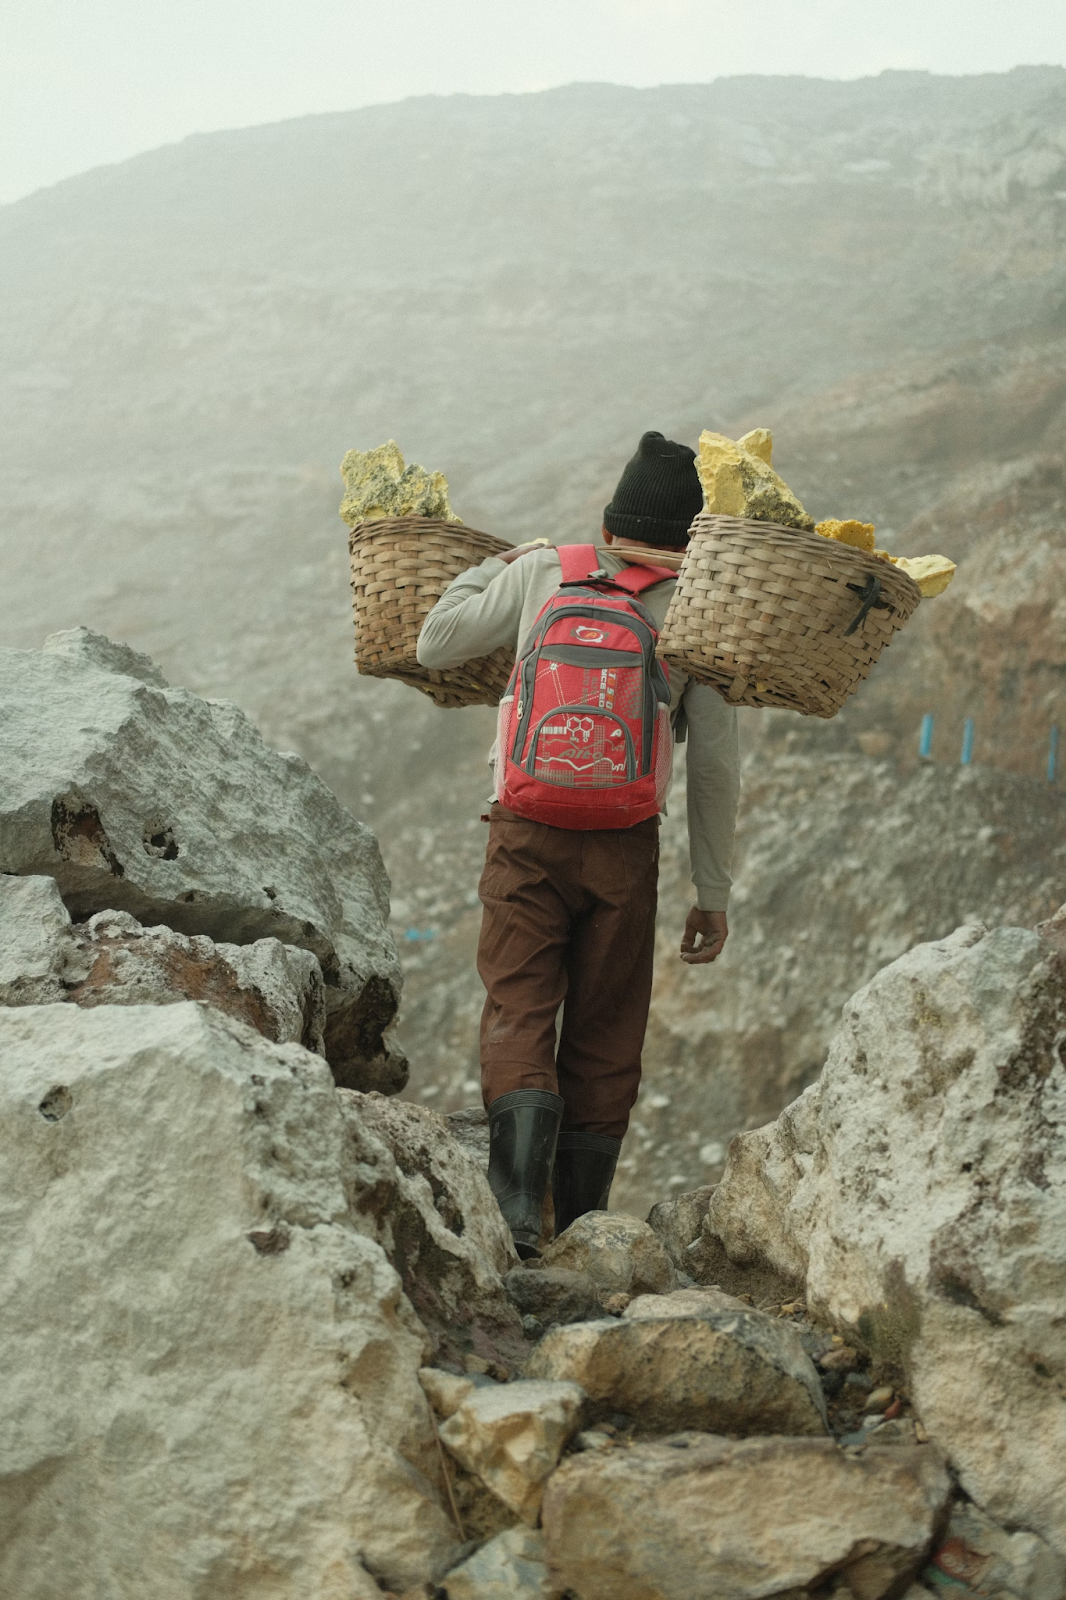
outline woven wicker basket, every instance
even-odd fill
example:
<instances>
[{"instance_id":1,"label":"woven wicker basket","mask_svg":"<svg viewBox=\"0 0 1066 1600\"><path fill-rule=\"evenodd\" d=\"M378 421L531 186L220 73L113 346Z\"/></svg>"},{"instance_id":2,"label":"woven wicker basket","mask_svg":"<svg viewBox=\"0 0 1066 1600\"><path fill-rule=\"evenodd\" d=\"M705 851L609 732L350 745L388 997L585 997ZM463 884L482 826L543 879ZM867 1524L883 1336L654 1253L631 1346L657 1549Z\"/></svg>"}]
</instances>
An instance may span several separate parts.
<instances>
[{"instance_id":1,"label":"woven wicker basket","mask_svg":"<svg viewBox=\"0 0 1066 1600\"><path fill-rule=\"evenodd\" d=\"M497 704L506 687L515 657L504 647L458 668L438 671L421 667L415 653L421 627L432 606L455 577L489 556L510 548L503 540L455 522L412 516L376 519L355 524L349 536L356 643L355 657L358 671L365 675L397 679L420 690L444 708L481 704Z\"/></svg>"},{"instance_id":2,"label":"woven wicker basket","mask_svg":"<svg viewBox=\"0 0 1066 1600\"><path fill-rule=\"evenodd\" d=\"M711 684L732 704L762 707L782 707L825 718L835 715L918 605L921 595L915 582L888 562L840 543L772 523L703 512L692 524L689 544L660 637L658 654L701 682Z\"/></svg>"}]
</instances>

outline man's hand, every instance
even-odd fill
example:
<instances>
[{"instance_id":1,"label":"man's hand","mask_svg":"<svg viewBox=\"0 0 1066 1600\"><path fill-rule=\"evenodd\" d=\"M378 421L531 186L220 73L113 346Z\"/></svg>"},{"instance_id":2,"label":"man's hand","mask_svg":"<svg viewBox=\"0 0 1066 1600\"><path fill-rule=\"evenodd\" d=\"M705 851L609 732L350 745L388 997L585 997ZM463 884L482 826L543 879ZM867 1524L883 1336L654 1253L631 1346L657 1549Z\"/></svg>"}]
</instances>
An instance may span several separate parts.
<instances>
[{"instance_id":1,"label":"man's hand","mask_svg":"<svg viewBox=\"0 0 1066 1600\"><path fill-rule=\"evenodd\" d=\"M682 939L680 953L682 961L691 964L706 964L714 961L721 952L728 936L727 915L722 911L704 911L694 906L688 914Z\"/></svg>"},{"instance_id":2,"label":"man's hand","mask_svg":"<svg viewBox=\"0 0 1066 1600\"><path fill-rule=\"evenodd\" d=\"M531 551L548 546L549 540L542 538L506 550L497 554L496 558L505 564L509 564Z\"/></svg>"}]
</instances>

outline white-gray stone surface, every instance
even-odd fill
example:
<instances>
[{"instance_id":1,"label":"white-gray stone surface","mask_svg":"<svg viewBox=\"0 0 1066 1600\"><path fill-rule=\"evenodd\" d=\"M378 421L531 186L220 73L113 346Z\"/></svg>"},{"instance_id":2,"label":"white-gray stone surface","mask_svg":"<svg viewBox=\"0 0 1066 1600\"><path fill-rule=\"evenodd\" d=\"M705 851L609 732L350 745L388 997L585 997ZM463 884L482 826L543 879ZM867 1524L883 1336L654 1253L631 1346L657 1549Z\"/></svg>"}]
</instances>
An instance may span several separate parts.
<instances>
[{"instance_id":1,"label":"white-gray stone surface","mask_svg":"<svg viewBox=\"0 0 1066 1600\"><path fill-rule=\"evenodd\" d=\"M620 1294L667 1293L677 1285L675 1272L660 1238L644 1221L620 1212L592 1211L579 1217L541 1252L544 1267L561 1267L588 1274L603 1295Z\"/></svg>"},{"instance_id":2,"label":"white-gray stone surface","mask_svg":"<svg viewBox=\"0 0 1066 1600\"><path fill-rule=\"evenodd\" d=\"M500 1534L446 1575L441 1586L448 1600L551 1600L560 1593L551 1582L545 1560L544 1539L541 1531L521 1524Z\"/></svg>"},{"instance_id":3,"label":"white-gray stone surface","mask_svg":"<svg viewBox=\"0 0 1066 1600\"><path fill-rule=\"evenodd\" d=\"M737 1441L689 1432L668 1441L602 1453L585 1452L569 1457L549 1482L542 1507L549 1568L555 1583L587 1600L758 1600L768 1596L801 1597L841 1573L847 1594L866 1600L898 1593L921 1566L950 1491L950 1479L933 1447L866 1452L850 1458L829 1440L769 1438Z\"/></svg>"},{"instance_id":4,"label":"white-gray stone surface","mask_svg":"<svg viewBox=\"0 0 1066 1600\"><path fill-rule=\"evenodd\" d=\"M4 876L0 878L0 1005L72 1002L87 1007L108 1004L168 1004L191 999L207 1003L250 1025L273 1042L297 1042L324 1054L325 988L318 960L310 951L269 938L246 945L216 943L204 935L184 936L165 926L146 928L127 912L105 911L73 925L54 878Z\"/></svg>"},{"instance_id":5,"label":"white-gray stone surface","mask_svg":"<svg viewBox=\"0 0 1066 1600\"><path fill-rule=\"evenodd\" d=\"M565 1445L581 1428L585 1412L585 1392L574 1382L521 1381L477 1388L463 1400L440 1429L441 1441L467 1471L475 1474L515 1514L533 1525L537 1522L545 1482L556 1467Z\"/></svg>"},{"instance_id":6,"label":"white-gray stone surface","mask_svg":"<svg viewBox=\"0 0 1066 1600\"><path fill-rule=\"evenodd\" d=\"M0 876L0 1004L9 1006L53 1003L64 999L63 979L66 960L70 951L70 918L53 878L40 876L23 877Z\"/></svg>"},{"instance_id":7,"label":"white-gray stone surface","mask_svg":"<svg viewBox=\"0 0 1066 1600\"><path fill-rule=\"evenodd\" d=\"M711 1201L706 1221L735 1261L764 1261L783 1274L806 1279L808 1304L886 1366L903 1366L911 1398L929 1435L944 1449L968 1494L998 1522L1037 1533L1066 1555L1066 1404L1062 1381L1066 1366L1066 984L1063 955L1053 942L1021 928L969 926L936 943L918 946L879 974L848 1003L821 1078L771 1125L734 1139L724 1177Z\"/></svg>"},{"instance_id":8,"label":"white-gray stone surface","mask_svg":"<svg viewBox=\"0 0 1066 1600\"><path fill-rule=\"evenodd\" d=\"M458 1541L442 1505L431 1415L417 1375L428 1343L386 1255L355 1225L346 1188L347 1136L327 1064L297 1045L275 1045L208 1007L188 1003L158 1007L48 1005L0 1009L0 1345L5 1373L0 1390L0 1593L23 1600L141 1600L147 1590L172 1600L242 1595L381 1597L377 1579L398 1592L441 1569Z\"/></svg>"},{"instance_id":9,"label":"white-gray stone surface","mask_svg":"<svg viewBox=\"0 0 1066 1600\"><path fill-rule=\"evenodd\" d=\"M311 951L321 963L327 995L326 1051L339 1083L395 1091L405 1079L405 1065L381 1041L395 1013L401 981L388 926L389 887L375 837L346 811L301 758L269 749L249 718L235 706L166 687L127 649L82 629L52 638L43 651L0 650L0 873L52 875L77 920L106 909L126 910L140 921L242 945L270 936Z\"/></svg>"},{"instance_id":10,"label":"white-gray stone surface","mask_svg":"<svg viewBox=\"0 0 1066 1600\"><path fill-rule=\"evenodd\" d=\"M400 1274L408 1296L433 1339L435 1360L457 1366L470 1354L511 1371L527 1354L520 1318L505 1291L503 1275L517 1262L513 1242L478 1160L453 1137L443 1116L422 1107L381 1096L342 1091L338 1099L348 1130L347 1158L354 1216L383 1249Z\"/></svg>"},{"instance_id":11,"label":"white-gray stone surface","mask_svg":"<svg viewBox=\"0 0 1066 1600\"><path fill-rule=\"evenodd\" d=\"M631 1416L643 1432L664 1433L691 1427L717 1433L814 1435L826 1432L825 1402L817 1374L803 1347L798 1330L789 1323L749 1309L708 1308L648 1313L556 1327L548 1332L523 1368L529 1378L576 1381L587 1392L595 1418L621 1413Z\"/></svg>"}]
</instances>

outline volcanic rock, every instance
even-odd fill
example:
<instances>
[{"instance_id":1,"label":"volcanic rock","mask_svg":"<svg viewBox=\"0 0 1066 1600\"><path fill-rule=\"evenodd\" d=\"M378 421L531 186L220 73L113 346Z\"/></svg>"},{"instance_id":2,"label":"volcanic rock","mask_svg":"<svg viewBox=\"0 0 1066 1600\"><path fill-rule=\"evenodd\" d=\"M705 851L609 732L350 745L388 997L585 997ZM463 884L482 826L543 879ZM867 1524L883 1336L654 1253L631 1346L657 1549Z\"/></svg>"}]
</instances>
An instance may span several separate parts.
<instances>
[{"instance_id":1,"label":"volcanic rock","mask_svg":"<svg viewBox=\"0 0 1066 1600\"><path fill-rule=\"evenodd\" d=\"M534 1528L520 1525L498 1535L465 1561L448 1572L443 1580L442 1591L447 1600L551 1600L559 1593L551 1582L546 1564L543 1534Z\"/></svg>"},{"instance_id":2,"label":"volcanic rock","mask_svg":"<svg viewBox=\"0 0 1066 1600\"><path fill-rule=\"evenodd\" d=\"M731 1136L766 1124L819 1075L846 1001L876 973L917 944L945 936L972 919L1026 927L1050 916L1063 900L1066 883L1066 790L984 766L929 765L904 774L892 763L844 753L779 754L796 735L782 712L776 733L745 762L731 909L745 931L700 978L676 958L676 938L692 899L684 810L667 818L662 833L657 974L645 1051L646 1079L622 1153L612 1203L645 1216L675 1174L688 1177L681 1192L720 1178ZM727 1276L729 1263L717 1258L680 1267L699 1281L753 1294L757 1304L773 1298L778 1288ZM689 1140L689 1128L716 1139L713 1160ZM671 1103L660 1112L649 1103L657 1095ZM452 989L450 1005L466 1003ZM751 712L752 724L772 713ZM419 1048L433 1048L425 1033ZM950 594L929 607L949 604Z\"/></svg>"},{"instance_id":3,"label":"volcanic rock","mask_svg":"<svg viewBox=\"0 0 1066 1600\"><path fill-rule=\"evenodd\" d=\"M459 1369L469 1354L509 1369L521 1362L528 1351L519 1316L505 1293L503 1277L517 1261L511 1237L478 1160L453 1137L443 1116L428 1109L377 1095L340 1091L340 1113L348 1129L347 1178L353 1215L382 1248L399 1274L408 1297L433 1340L435 1362Z\"/></svg>"},{"instance_id":4,"label":"volcanic rock","mask_svg":"<svg viewBox=\"0 0 1066 1600\"><path fill-rule=\"evenodd\" d=\"M574 1324L550 1330L528 1359L523 1374L529 1378L575 1381L588 1395L594 1421L620 1413L635 1418L643 1432L662 1433L688 1427L733 1434L771 1433L813 1435L826 1432L825 1404L818 1377L793 1325L758 1312L707 1309L699 1313L644 1315Z\"/></svg>"},{"instance_id":5,"label":"volcanic rock","mask_svg":"<svg viewBox=\"0 0 1066 1600\"><path fill-rule=\"evenodd\" d=\"M746 1316L751 1314L751 1307L746 1303L714 1286L680 1289L666 1295L642 1295L633 1299L622 1314L628 1319L635 1319L678 1316L702 1315L706 1312L737 1312Z\"/></svg>"},{"instance_id":6,"label":"volcanic rock","mask_svg":"<svg viewBox=\"0 0 1066 1600\"><path fill-rule=\"evenodd\" d=\"M702 1225L714 1188L712 1184L655 1204L648 1214L647 1223L661 1240L673 1265L680 1270L688 1271L684 1252L701 1236Z\"/></svg>"},{"instance_id":7,"label":"volcanic rock","mask_svg":"<svg viewBox=\"0 0 1066 1600\"><path fill-rule=\"evenodd\" d=\"M872 1600L895 1593L920 1569L950 1491L950 1478L934 1448L863 1452L850 1458L829 1440L768 1438L737 1441L689 1432L667 1441L601 1454L583 1453L569 1457L551 1479L544 1498L543 1521L550 1572L557 1585L590 1600L762 1600L763 1596L807 1593L839 1573L851 1595Z\"/></svg>"},{"instance_id":8,"label":"volcanic rock","mask_svg":"<svg viewBox=\"0 0 1066 1600\"><path fill-rule=\"evenodd\" d=\"M1008 1532L968 1501L954 1504L945 1537L931 1563L930 1575L941 1584L965 1585L968 1593L983 1597L1002 1597L1007 1600L1060 1600L1066 1591L1066 1561L1036 1535L1023 1531Z\"/></svg>"},{"instance_id":9,"label":"volcanic rock","mask_svg":"<svg viewBox=\"0 0 1066 1600\"><path fill-rule=\"evenodd\" d=\"M664 1293L675 1287L675 1273L661 1241L647 1224L623 1213L594 1211L580 1216L556 1239L542 1251L543 1267L563 1267L587 1274L599 1288L601 1295L620 1294Z\"/></svg>"},{"instance_id":10,"label":"volcanic rock","mask_svg":"<svg viewBox=\"0 0 1066 1600\"><path fill-rule=\"evenodd\" d=\"M780 1272L803 1276L811 1311L838 1326L884 1370L899 1369L925 1429L946 1452L966 1492L990 1515L1010 1526L1028 1528L1066 1554L1066 1405L1060 1392L1066 1357L1061 1301L1066 1274L1066 972L1054 943L1022 928L969 926L936 943L918 946L879 974L847 1004L821 1079L769 1126L737 1138L704 1223L736 1261L763 1259Z\"/></svg>"},{"instance_id":11,"label":"volcanic rock","mask_svg":"<svg viewBox=\"0 0 1066 1600\"><path fill-rule=\"evenodd\" d=\"M596 1315L600 1308L597 1285L588 1274L560 1267L545 1267L538 1263L535 1271L523 1266L513 1268L507 1275L505 1285L509 1298L522 1316L535 1316L542 1325L565 1324L585 1320Z\"/></svg>"},{"instance_id":12,"label":"volcanic rock","mask_svg":"<svg viewBox=\"0 0 1066 1600\"><path fill-rule=\"evenodd\" d=\"M187 1003L148 1007L51 1005L0 1009L1 1119L0 1312L4 1469L0 1485L0 1592L25 1600L94 1600L152 1589L169 1595L342 1592L362 1600L424 1580L446 1562L457 1541L441 1504L432 1418L417 1376L428 1342L383 1251L354 1227L345 1190L346 1132L327 1064L295 1044L274 1045L212 1008Z\"/></svg>"},{"instance_id":13,"label":"volcanic rock","mask_svg":"<svg viewBox=\"0 0 1066 1600\"><path fill-rule=\"evenodd\" d=\"M515 1513L533 1525L537 1520L545 1481L553 1471L567 1442L582 1428L586 1396L576 1383L520 1381L491 1387L478 1388L462 1402L440 1429L440 1439L466 1470L475 1474Z\"/></svg>"},{"instance_id":14,"label":"volcanic rock","mask_svg":"<svg viewBox=\"0 0 1066 1600\"><path fill-rule=\"evenodd\" d=\"M73 925L52 877L0 877L0 1003L9 1005L72 1002L82 1006L164 1004L190 999L200 1000L249 1025L274 1042L297 1041L323 1055L325 992L320 965L312 952L266 938L247 945L217 944L202 934L189 938L166 927L146 929L126 912L100 911L83 924Z\"/></svg>"},{"instance_id":15,"label":"volcanic rock","mask_svg":"<svg viewBox=\"0 0 1066 1600\"><path fill-rule=\"evenodd\" d=\"M65 965L71 946L71 920L52 878L0 876L0 1004L11 1006L54 1003L65 998L63 983Z\"/></svg>"},{"instance_id":16,"label":"volcanic rock","mask_svg":"<svg viewBox=\"0 0 1066 1600\"><path fill-rule=\"evenodd\" d=\"M347 813L300 758L271 751L248 718L233 705L161 686L131 652L84 630L51 638L43 651L0 650L0 873L52 876L76 920L107 909L128 911L144 925L165 924L179 932L243 945L271 937L309 951L319 960L327 988L326 1053L339 1083L398 1091L406 1078L406 1063L389 1053L382 1037L396 1010L401 979L388 927L388 883L374 836Z\"/></svg>"},{"instance_id":17,"label":"volcanic rock","mask_svg":"<svg viewBox=\"0 0 1066 1600\"><path fill-rule=\"evenodd\" d=\"M436 1415L444 1419L450 1417L460 1405L477 1387L472 1378L437 1368L425 1367L419 1371L419 1379Z\"/></svg>"}]
</instances>

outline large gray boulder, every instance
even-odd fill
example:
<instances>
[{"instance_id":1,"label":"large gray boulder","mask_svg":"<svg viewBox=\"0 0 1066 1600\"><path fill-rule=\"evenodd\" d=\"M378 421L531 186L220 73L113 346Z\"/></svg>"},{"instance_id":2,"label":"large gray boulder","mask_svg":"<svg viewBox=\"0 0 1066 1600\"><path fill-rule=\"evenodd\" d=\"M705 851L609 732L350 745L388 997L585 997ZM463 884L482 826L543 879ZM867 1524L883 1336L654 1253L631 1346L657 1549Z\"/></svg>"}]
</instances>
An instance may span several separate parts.
<instances>
[{"instance_id":1,"label":"large gray boulder","mask_svg":"<svg viewBox=\"0 0 1066 1600\"><path fill-rule=\"evenodd\" d=\"M969 926L936 943L919 946L888 967L848 1002L821 1078L772 1124L736 1138L704 1225L735 1262L763 1262L785 1276L804 1279L810 1310L835 1325L887 1370L900 1368L926 1430L946 1452L966 1492L995 1520L1039 1534L1066 1555L1066 1397L1066 960L1056 940L1020 928Z\"/></svg>"},{"instance_id":2,"label":"large gray boulder","mask_svg":"<svg viewBox=\"0 0 1066 1600\"><path fill-rule=\"evenodd\" d=\"M899 1595L926 1555L950 1492L950 1479L933 1447L866 1451L850 1458L829 1440L771 1438L736 1441L688 1432L665 1442L602 1453L587 1452L568 1458L548 1482L542 1508L549 1569L557 1587L587 1600L755 1600L842 1592L828 1587L836 1574L843 1579L843 1593L866 1600Z\"/></svg>"},{"instance_id":3,"label":"large gray boulder","mask_svg":"<svg viewBox=\"0 0 1066 1600\"><path fill-rule=\"evenodd\" d=\"M375 837L349 814L299 756L271 751L247 717L233 705L167 687L147 659L82 628L50 637L42 651L0 651L0 873L51 875L76 920L106 909L126 910L146 925L164 924L178 932L241 945L271 937L314 953L321 965L327 995L326 1052L338 1082L353 1088L395 1091L405 1082L405 1065L382 1041L398 1005L401 974L388 930L389 887Z\"/></svg>"},{"instance_id":4,"label":"large gray boulder","mask_svg":"<svg viewBox=\"0 0 1066 1600\"><path fill-rule=\"evenodd\" d=\"M148 1589L174 1600L241 1594L340 1595L366 1600L425 1581L454 1555L457 1540L442 1505L432 1418L417 1373L430 1346L391 1265L352 1212L345 1120L326 1063L296 1044L275 1045L209 1007L188 1003L156 1007L50 1005L0 1009L0 1341L5 1365L0 1394L0 1592L24 1600L137 1600Z\"/></svg>"}]
</instances>

